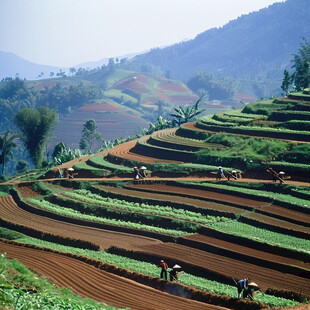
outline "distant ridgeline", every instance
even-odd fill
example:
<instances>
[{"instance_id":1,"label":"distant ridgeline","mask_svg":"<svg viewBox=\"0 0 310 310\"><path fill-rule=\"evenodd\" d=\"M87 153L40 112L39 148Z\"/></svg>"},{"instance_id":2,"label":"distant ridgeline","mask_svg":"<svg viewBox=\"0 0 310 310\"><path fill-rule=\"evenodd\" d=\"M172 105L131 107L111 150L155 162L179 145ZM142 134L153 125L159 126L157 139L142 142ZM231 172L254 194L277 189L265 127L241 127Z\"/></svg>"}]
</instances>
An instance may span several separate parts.
<instances>
[{"instance_id":1,"label":"distant ridgeline","mask_svg":"<svg viewBox=\"0 0 310 310\"><path fill-rule=\"evenodd\" d=\"M157 73L169 72L171 78L183 80L188 78L197 71L210 72L236 78L263 80L281 79L283 75L283 69L290 68L291 55L295 52L302 38L310 39L310 13L308 0L287 0L287 1L271 5L267 8L242 16L220 28L214 28L197 35L195 39L180 43L160 49L160 48L153 49L149 52L135 57L123 66L138 71L142 68L152 70Z\"/></svg>"}]
</instances>

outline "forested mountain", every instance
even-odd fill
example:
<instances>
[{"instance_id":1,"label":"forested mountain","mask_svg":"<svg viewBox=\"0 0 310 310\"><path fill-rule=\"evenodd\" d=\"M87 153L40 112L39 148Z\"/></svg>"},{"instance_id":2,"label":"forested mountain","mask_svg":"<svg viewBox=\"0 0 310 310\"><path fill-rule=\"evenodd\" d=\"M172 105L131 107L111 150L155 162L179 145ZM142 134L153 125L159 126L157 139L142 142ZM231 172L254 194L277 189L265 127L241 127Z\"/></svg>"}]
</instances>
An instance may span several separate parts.
<instances>
[{"instance_id":1,"label":"forested mountain","mask_svg":"<svg viewBox=\"0 0 310 310\"><path fill-rule=\"evenodd\" d=\"M223 75L238 78L261 80L268 79L282 79L284 69L292 67L290 62L300 43L302 37L310 40L310 17L309 0L287 0L286 2L274 4L257 12L242 16L228 23L221 28L214 28L197 35L195 39L177 44L161 49L154 49L147 53L136 57L125 65L134 70L151 71L155 73L168 74L174 79L187 79L196 71L219 73Z\"/></svg>"}]
</instances>

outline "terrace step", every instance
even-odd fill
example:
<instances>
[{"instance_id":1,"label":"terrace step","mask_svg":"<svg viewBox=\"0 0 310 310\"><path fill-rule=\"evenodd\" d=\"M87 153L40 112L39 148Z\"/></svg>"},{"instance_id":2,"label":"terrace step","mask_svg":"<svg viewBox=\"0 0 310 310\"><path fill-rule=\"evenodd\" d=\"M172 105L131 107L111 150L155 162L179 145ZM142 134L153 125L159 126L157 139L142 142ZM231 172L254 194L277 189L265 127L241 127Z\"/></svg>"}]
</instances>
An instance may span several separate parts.
<instances>
[{"instance_id":1,"label":"terrace step","mask_svg":"<svg viewBox=\"0 0 310 310\"><path fill-rule=\"evenodd\" d=\"M226 149L228 148L220 144L212 143L208 143L195 140L192 140L176 135L177 128L173 128L171 129L167 129L154 132L151 136L147 141L147 143L152 145L161 147L181 150L194 152L199 150L209 148L222 150L220 149Z\"/></svg>"}]
</instances>

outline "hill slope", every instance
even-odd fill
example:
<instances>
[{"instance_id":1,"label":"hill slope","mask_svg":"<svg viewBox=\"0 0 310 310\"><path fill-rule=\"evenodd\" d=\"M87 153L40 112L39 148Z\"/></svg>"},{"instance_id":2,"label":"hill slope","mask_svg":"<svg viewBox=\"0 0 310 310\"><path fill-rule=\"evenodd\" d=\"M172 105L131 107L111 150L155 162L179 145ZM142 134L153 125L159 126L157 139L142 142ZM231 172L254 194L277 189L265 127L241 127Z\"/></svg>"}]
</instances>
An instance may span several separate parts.
<instances>
[{"instance_id":1,"label":"hill slope","mask_svg":"<svg viewBox=\"0 0 310 310\"><path fill-rule=\"evenodd\" d=\"M239 78L273 78L282 78L284 68L290 67L291 56L297 49L302 37L310 39L310 12L308 8L309 2L305 0L288 0L283 3L277 3L259 11L244 15L220 28L211 29L200 34L192 40L161 49L154 49L150 52L136 57L131 61L131 66L137 70L144 65L157 67L162 72L170 71L171 76L176 79L183 79L188 77L196 71L214 72Z\"/></svg>"},{"instance_id":2,"label":"hill slope","mask_svg":"<svg viewBox=\"0 0 310 310\"><path fill-rule=\"evenodd\" d=\"M0 79L8 77L13 77L17 74L22 78L30 79L35 79L43 72L45 76L48 76L50 72L58 72L60 68L52 66L44 65L37 64L26 60L12 53L0 51L0 69L1 67L0 75Z\"/></svg>"}]
</instances>

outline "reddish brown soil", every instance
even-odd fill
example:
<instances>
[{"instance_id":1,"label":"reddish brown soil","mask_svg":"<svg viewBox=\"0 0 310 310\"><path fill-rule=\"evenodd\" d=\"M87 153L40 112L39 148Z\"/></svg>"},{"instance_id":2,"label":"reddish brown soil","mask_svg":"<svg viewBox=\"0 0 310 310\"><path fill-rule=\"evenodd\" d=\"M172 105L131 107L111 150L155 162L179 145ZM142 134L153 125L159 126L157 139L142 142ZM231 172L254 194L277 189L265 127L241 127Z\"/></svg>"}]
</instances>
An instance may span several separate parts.
<instances>
[{"instance_id":1,"label":"reddish brown soil","mask_svg":"<svg viewBox=\"0 0 310 310\"><path fill-rule=\"evenodd\" d=\"M195 234L184 238L197 241L207 244L212 245L219 248L226 249L233 251L237 253L240 253L270 261L282 263L284 264L298 266L306 269L310 269L310 263L295 259L289 258L274 254L263 251L259 249L253 249L241 244L237 244L229 241L229 240L225 241L209 236L199 234Z\"/></svg>"},{"instance_id":2,"label":"reddish brown soil","mask_svg":"<svg viewBox=\"0 0 310 310\"><path fill-rule=\"evenodd\" d=\"M178 244L168 243L161 242L155 239L129 234L110 231L72 224L54 220L27 212L21 209L16 205L11 196L3 196L0 201L1 206L0 211L0 217L7 221L21 225L31 227L40 231L67 237L86 241L90 241L101 246L101 248L106 248L114 245L121 248L136 250L161 257L165 257L178 263L183 262L203 268L209 269L215 272L236 278L240 278L245 276L249 276L259 282L262 289L266 289L270 287L298 292L302 289L304 294L310 295L310 282L303 278L296 276L279 272L274 270L254 265L231 258L206 252Z\"/></svg>"},{"instance_id":3,"label":"reddish brown soil","mask_svg":"<svg viewBox=\"0 0 310 310\"><path fill-rule=\"evenodd\" d=\"M140 247L141 251L147 253L155 255L159 257L164 257L181 265L184 263L190 264L200 268L209 270L237 279L247 277L249 277L257 283L259 283L260 287L264 290L268 288L273 288L292 291L299 293L302 291L305 295L310 296L310 280L293 275L280 272L272 269L266 268L231 258L207 252L173 243L160 243L152 246L144 246ZM233 280L231 284L233 285Z\"/></svg>"},{"instance_id":4,"label":"reddish brown soil","mask_svg":"<svg viewBox=\"0 0 310 310\"><path fill-rule=\"evenodd\" d=\"M97 187L115 194L121 194L127 196L146 198L155 199L163 201L171 201L182 204L187 204L202 208L206 208L220 211L225 212L229 212L237 214L244 212L244 209L241 209L234 207L204 200L192 198L177 196L170 196L165 194L146 192L135 190L135 185L129 189L119 188L107 186L97 186Z\"/></svg>"},{"instance_id":5,"label":"reddish brown soil","mask_svg":"<svg viewBox=\"0 0 310 310\"><path fill-rule=\"evenodd\" d=\"M142 236L128 234L120 232L104 230L90 227L73 224L59 221L45 217L30 213L18 207L11 196L2 196L0 199L0 218L8 222L28 227L43 232L59 236L62 236L73 239L77 239L85 241L90 241L98 245L103 249L113 246L129 249L133 249L137 246L149 244L155 244L159 242L158 240Z\"/></svg>"},{"instance_id":6,"label":"reddish brown soil","mask_svg":"<svg viewBox=\"0 0 310 310\"><path fill-rule=\"evenodd\" d=\"M132 310L153 310L164 309L168 310L172 309L176 310L185 309L191 310L198 309L205 310L209 309L220 310L225 308L211 305L171 295L140 284L97 268L75 259L58 254L30 248L27 248L0 242L0 252L6 252L6 257L17 259L30 269L34 270L41 275L51 279L60 286L65 287L70 287L72 291L84 297L88 297L98 301L118 307L125 308L129 307Z\"/></svg>"},{"instance_id":7,"label":"reddish brown soil","mask_svg":"<svg viewBox=\"0 0 310 310\"><path fill-rule=\"evenodd\" d=\"M154 157L150 157L133 153L131 150L135 145L137 141L135 140L131 140L133 141L126 142L119 145L110 150L109 149L109 154L117 158L121 161L126 159L129 160L138 161L144 163L152 163L163 162L178 163L182 163L179 161L165 160L158 158L156 158L156 154L154 154ZM143 140L148 139L148 136L144 136Z\"/></svg>"},{"instance_id":8,"label":"reddish brown soil","mask_svg":"<svg viewBox=\"0 0 310 310\"><path fill-rule=\"evenodd\" d=\"M39 197L40 195L31 189L32 183L19 183L17 186L18 191L22 198Z\"/></svg>"},{"instance_id":9,"label":"reddish brown soil","mask_svg":"<svg viewBox=\"0 0 310 310\"><path fill-rule=\"evenodd\" d=\"M188 88L187 90L183 85L175 83L167 83L165 84L163 83L159 85L159 88L164 90L168 90L176 92L188 92Z\"/></svg>"},{"instance_id":10,"label":"reddish brown soil","mask_svg":"<svg viewBox=\"0 0 310 310\"><path fill-rule=\"evenodd\" d=\"M213 192L209 190L205 190L190 188L181 187L168 185L156 184L133 184L128 186L129 188L136 189L142 189L147 190L152 192L156 192L174 195L174 194L178 194L183 195L189 197L197 197L207 199L211 199L218 202L232 203L237 206L240 205L240 207L245 206L261 209L268 213L275 215L279 215L284 216L289 219L293 219L302 222L306 224L310 224L310 218L305 213L294 211L288 209L274 204L272 205L268 203L246 198L243 198L222 193ZM291 227L293 229L297 227L293 224L288 223L289 226L285 228ZM304 228L300 228L302 232ZM263 215L256 215L261 217ZM307 232L309 230L304 230Z\"/></svg>"}]
</instances>

